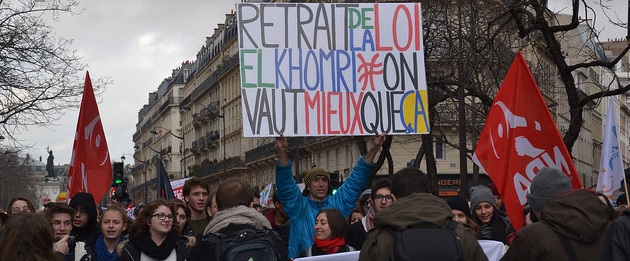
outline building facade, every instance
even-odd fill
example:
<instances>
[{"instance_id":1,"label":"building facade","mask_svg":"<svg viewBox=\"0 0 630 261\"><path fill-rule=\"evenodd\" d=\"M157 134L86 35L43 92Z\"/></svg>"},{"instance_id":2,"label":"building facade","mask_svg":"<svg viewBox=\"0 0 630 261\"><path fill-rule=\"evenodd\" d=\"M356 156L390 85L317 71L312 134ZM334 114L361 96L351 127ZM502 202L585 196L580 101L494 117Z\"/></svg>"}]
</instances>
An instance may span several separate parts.
<instances>
[{"instance_id":1,"label":"building facade","mask_svg":"<svg viewBox=\"0 0 630 261\"><path fill-rule=\"evenodd\" d=\"M204 45L197 53L196 61L186 62L159 86L158 91L150 94L149 103L140 110L133 140L137 149L134 155L135 162L131 193L133 198L146 202L156 198L155 188L156 162L162 159L172 180L187 177L200 177L210 184L211 190L215 190L222 181L229 177L239 177L247 180L260 190L275 179L275 141L274 137L260 138L243 138L243 123L236 18L233 13L225 16L224 23L218 25L211 36L206 38ZM372 137L297 137L289 139L290 153L297 182L301 181L300 175L311 167L316 166L338 174L344 180L361 155L357 142L365 142L369 148ZM572 150L573 161L586 188L596 185L608 99L600 99L597 103L589 104L583 113L584 121L579 138ZM524 53L533 66L542 66L549 69L550 80L538 83L561 135L567 130L571 116L561 82L557 78L554 66L534 49L524 49ZM438 185L445 195L455 195L459 186L460 157L458 148L449 145L439 137L435 137L433 146L439 178ZM561 40L569 64L606 56L600 44L588 37L590 28L584 23ZM614 71L598 68L586 68L575 72L574 78L582 95L588 95L604 88L615 89L622 85ZM421 135L393 136L391 151L394 171L413 164L421 144ZM628 155L628 136L630 112L627 96L617 96L621 105L617 112L624 164L630 163ZM457 130L454 125L432 126L443 129L442 133L456 141ZM467 168L471 177L474 167L472 161L468 159ZM386 164L376 175L387 175L388 169ZM489 183L489 179L482 173L478 182ZM559 16L559 23L566 23L567 16ZM420 169L427 171L422 163Z\"/></svg>"}]
</instances>

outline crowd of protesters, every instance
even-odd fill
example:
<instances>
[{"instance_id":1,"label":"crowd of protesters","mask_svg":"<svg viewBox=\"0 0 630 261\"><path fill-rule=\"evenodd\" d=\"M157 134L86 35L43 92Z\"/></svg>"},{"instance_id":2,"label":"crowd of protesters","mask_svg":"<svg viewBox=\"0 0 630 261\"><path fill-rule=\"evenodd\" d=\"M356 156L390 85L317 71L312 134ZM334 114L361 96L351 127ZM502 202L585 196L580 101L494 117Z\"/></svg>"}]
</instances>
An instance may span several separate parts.
<instances>
[{"instance_id":1,"label":"crowd of protesters","mask_svg":"<svg viewBox=\"0 0 630 261\"><path fill-rule=\"evenodd\" d=\"M397 258L399 239L392 230L412 229L421 224L433 224L438 227L452 227L465 260L630 260L630 214L621 196L615 203L588 189L573 189L567 176L558 169L542 168L532 180L524 214L526 225L516 232L506 213L506 207L495 184L472 186L469 200L459 197L439 198L431 189L427 176L416 168L405 168L397 171L392 177L379 179L367 185L375 156L383 142L385 135L376 136L368 153L359 159L350 175L337 190L336 194L331 194L330 173L316 166L304 173L305 189L300 191L293 175L285 138L281 136L276 141L278 156L275 194L261 205L259 193L246 181L235 178L224 180L216 191L211 191L202 179L190 178L183 187L183 199L156 200L137 207L133 216L117 204L99 208L92 194L81 192L73 196L69 203L50 203L38 214L29 199L22 197L12 199L5 211L0 211L0 260L223 260L231 249L226 249L226 238L239 233L243 237L253 234L267 236L268 247L248 250L255 260L288 260L303 257L352 252L361 260L391 260ZM423 249L425 257L438 258L440 254Z\"/></svg>"}]
</instances>

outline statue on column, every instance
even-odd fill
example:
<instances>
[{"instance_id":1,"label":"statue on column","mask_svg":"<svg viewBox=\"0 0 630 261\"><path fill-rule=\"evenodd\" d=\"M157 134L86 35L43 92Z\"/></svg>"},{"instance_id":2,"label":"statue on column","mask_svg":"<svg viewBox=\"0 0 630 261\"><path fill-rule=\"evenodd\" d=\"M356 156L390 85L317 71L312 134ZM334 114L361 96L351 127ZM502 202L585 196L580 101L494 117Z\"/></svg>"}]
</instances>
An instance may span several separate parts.
<instances>
[{"instance_id":1,"label":"statue on column","mask_svg":"<svg viewBox=\"0 0 630 261\"><path fill-rule=\"evenodd\" d=\"M55 177L54 168L54 159L53 152L52 150L48 150L49 155L47 159L47 161L46 170L48 174L47 177Z\"/></svg>"}]
</instances>

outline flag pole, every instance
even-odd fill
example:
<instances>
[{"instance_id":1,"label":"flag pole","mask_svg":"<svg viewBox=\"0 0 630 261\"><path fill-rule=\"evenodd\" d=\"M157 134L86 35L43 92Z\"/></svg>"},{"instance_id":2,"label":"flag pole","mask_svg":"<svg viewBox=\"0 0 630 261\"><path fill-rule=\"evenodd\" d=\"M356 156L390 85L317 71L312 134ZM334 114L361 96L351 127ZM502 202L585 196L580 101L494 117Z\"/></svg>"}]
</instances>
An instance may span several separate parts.
<instances>
[{"instance_id":1,"label":"flag pole","mask_svg":"<svg viewBox=\"0 0 630 261\"><path fill-rule=\"evenodd\" d=\"M626 200L626 204L627 206L629 201L630 203L630 197L628 193L628 190L627 179L624 177L623 181L624 185Z\"/></svg>"}]
</instances>

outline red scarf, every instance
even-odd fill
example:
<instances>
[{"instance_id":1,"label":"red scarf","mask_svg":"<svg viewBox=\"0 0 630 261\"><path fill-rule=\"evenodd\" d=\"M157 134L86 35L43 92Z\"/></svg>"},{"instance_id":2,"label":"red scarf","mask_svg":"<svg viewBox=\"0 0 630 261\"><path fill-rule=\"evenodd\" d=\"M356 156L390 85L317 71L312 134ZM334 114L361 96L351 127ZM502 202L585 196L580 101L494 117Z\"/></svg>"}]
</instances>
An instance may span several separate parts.
<instances>
[{"instance_id":1,"label":"red scarf","mask_svg":"<svg viewBox=\"0 0 630 261\"><path fill-rule=\"evenodd\" d=\"M345 241L343 237L335 238L327 240L318 240L315 236L314 239L315 246L319 248L328 254L332 254L338 252L339 248L345 245Z\"/></svg>"}]
</instances>

